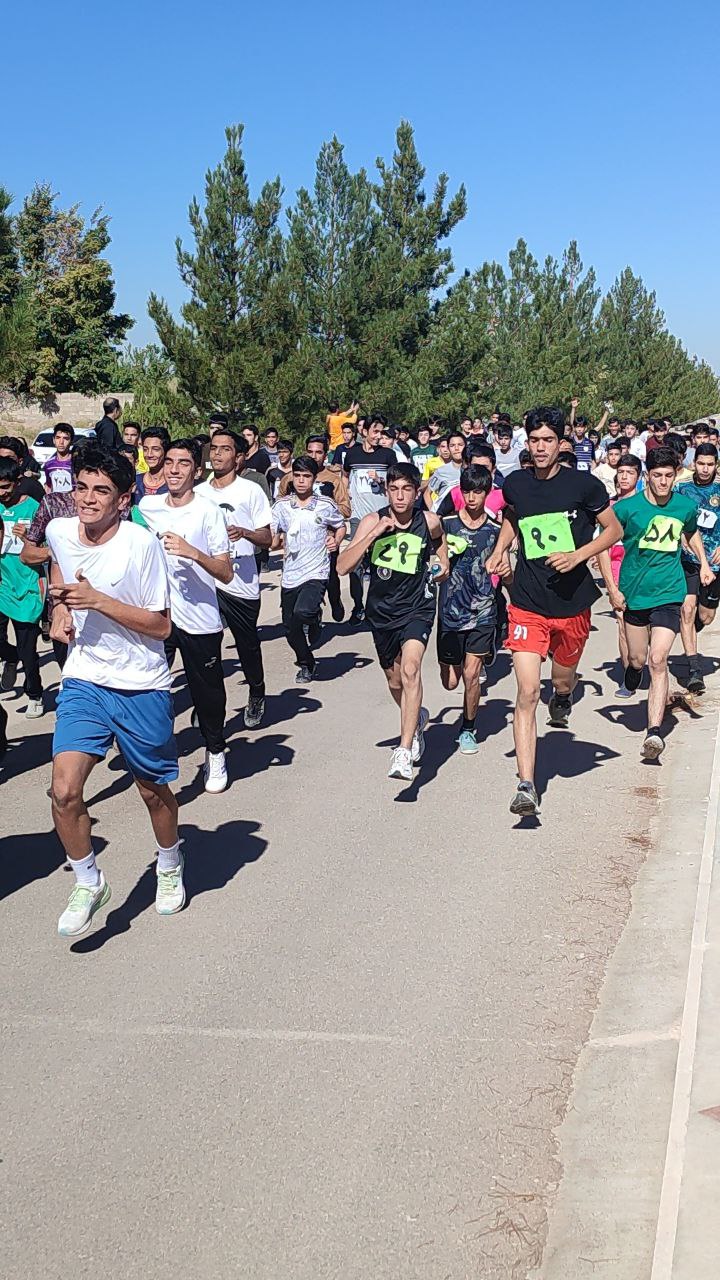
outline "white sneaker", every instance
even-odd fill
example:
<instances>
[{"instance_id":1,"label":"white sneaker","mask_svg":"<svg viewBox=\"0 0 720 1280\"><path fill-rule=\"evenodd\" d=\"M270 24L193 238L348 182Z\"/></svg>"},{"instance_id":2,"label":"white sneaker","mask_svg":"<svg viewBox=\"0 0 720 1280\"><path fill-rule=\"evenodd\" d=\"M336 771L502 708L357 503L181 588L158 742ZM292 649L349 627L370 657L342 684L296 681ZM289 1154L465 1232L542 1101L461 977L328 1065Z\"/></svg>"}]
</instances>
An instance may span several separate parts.
<instances>
[{"instance_id":1,"label":"white sneaker","mask_svg":"<svg viewBox=\"0 0 720 1280\"><path fill-rule=\"evenodd\" d=\"M89 887L76 883L70 894L67 907L60 917L58 923L58 934L65 937L76 937L85 933L90 927L94 914L110 900L111 891L101 870L98 887Z\"/></svg>"},{"instance_id":2,"label":"white sneaker","mask_svg":"<svg viewBox=\"0 0 720 1280\"><path fill-rule=\"evenodd\" d=\"M207 793L219 793L225 790L228 780L224 752L212 753L206 750L204 770L204 788Z\"/></svg>"},{"instance_id":3,"label":"white sneaker","mask_svg":"<svg viewBox=\"0 0 720 1280\"><path fill-rule=\"evenodd\" d=\"M417 726L412 741L411 751L412 763L417 764L421 759L425 749L424 731L429 721L429 713L426 708L421 707Z\"/></svg>"},{"instance_id":4,"label":"white sneaker","mask_svg":"<svg viewBox=\"0 0 720 1280\"><path fill-rule=\"evenodd\" d=\"M157 868L157 887L155 903L156 912L161 915L169 915L181 911L185 904L186 898L183 880L184 859L181 853L179 864L175 869L164 871Z\"/></svg>"},{"instance_id":5,"label":"white sneaker","mask_svg":"<svg viewBox=\"0 0 720 1280\"><path fill-rule=\"evenodd\" d=\"M412 781L413 777L412 760L411 752L408 748L398 747L393 752L388 777L401 779L407 781Z\"/></svg>"},{"instance_id":6,"label":"white sneaker","mask_svg":"<svg viewBox=\"0 0 720 1280\"><path fill-rule=\"evenodd\" d=\"M42 699L29 699L25 712L26 718L41 718L44 714L44 707Z\"/></svg>"}]
</instances>

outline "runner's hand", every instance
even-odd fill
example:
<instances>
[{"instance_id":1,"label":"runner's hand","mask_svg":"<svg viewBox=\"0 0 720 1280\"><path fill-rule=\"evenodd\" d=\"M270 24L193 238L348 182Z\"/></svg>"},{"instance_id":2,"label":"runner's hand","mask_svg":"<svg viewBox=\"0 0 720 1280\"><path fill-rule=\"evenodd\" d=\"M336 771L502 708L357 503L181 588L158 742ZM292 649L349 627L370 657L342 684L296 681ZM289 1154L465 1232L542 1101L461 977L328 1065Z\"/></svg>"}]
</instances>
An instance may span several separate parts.
<instances>
[{"instance_id":1,"label":"runner's hand","mask_svg":"<svg viewBox=\"0 0 720 1280\"><path fill-rule=\"evenodd\" d=\"M227 531L230 542L235 542L244 537L245 535L245 530L240 527L232 525L233 526L227 526Z\"/></svg>"},{"instance_id":2,"label":"runner's hand","mask_svg":"<svg viewBox=\"0 0 720 1280\"><path fill-rule=\"evenodd\" d=\"M624 612L626 605L626 600L624 595L618 588L608 592L609 603L615 612Z\"/></svg>"},{"instance_id":3,"label":"runner's hand","mask_svg":"<svg viewBox=\"0 0 720 1280\"><path fill-rule=\"evenodd\" d=\"M52 612L49 635L51 639L67 644L75 638L75 632L72 616L68 608L63 603L56 603Z\"/></svg>"},{"instance_id":4,"label":"runner's hand","mask_svg":"<svg viewBox=\"0 0 720 1280\"><path fill-rule=\"evenodd\" d=\"M563 573L569 572L578 566L581 562L577 555L577 552L569 553L558 552L547 556L547 564L558 572Z\"/></svg>"},{"instance_id":5,"label":"runner's hand","mask_svg":"<svg viewBox=\"0 0 720 1280\"><path fill-rule=\"evenodd\" d=\"M715 580L715 575L709 565L703 565L700 569L700 580L703 585L708 586L712 585Z\"/></svg>"},{"instance_id":6,"label":"runner's hand","mask_svg":"<svg viewBox=\"0 0 720 1280\"><path fill-rule=\"evenodd\" d=\"M171 532L163 534L163 542L164 548L167 554L175 556L184 557L194 561L197 555L197 549L180 536Z\"/></svg>"},{"instance_id":7,"label":"runner's hand","mask_svg":"<svg viewBox=\"0 0 720 1280\"><path fill-rule=\"evenodd\" d=\"M379 518L377 523L372 531L375 538L395 530L395 522L393 517L389 514Z\"/></svg>"},{"instance_id":8,"label":"runner's hand","mask_svg":"<svg viewBox=\"0 0 720 1280\"><path fill-rule=\"evenodd\" d=\"M13 526L13 535L18 538L24 541L26 538L28 526L25 522L16 522Z\"/></svg>"},{"instance_id":9,"label":"runner's hand","mask_svg":"<svg viewBox=\"0 0 720 1280\"><path fill-rule=\"evenodd\" d=\"M496 550L488 558L485 567L488 574L494 574L504 578L512 572L509 554L507 550L500 552Z\"/></svg>"},{"instance_id":10,"label":"runner's hand","mask_svg":"<svg viewBox=\"0 0 720 1280\"><path fill-rule=\"evenodd\" d=\"M98 594L85 577L81 569L77 570L75 583L66 583L50 586L50 593L53 598L69 609L91 609L96 607Z\"/></svg>"}]
</instances>

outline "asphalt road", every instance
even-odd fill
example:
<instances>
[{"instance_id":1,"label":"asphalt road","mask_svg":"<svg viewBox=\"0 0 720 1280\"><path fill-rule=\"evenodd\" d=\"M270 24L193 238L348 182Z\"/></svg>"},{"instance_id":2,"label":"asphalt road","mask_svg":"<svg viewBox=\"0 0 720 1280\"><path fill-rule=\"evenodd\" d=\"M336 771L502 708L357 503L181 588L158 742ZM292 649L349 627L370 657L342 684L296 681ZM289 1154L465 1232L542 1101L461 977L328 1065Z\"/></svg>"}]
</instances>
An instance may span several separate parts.
<instances>
[{"instance_id":1,"label":"asphalt road","mask_svg":"<svg viewBox=\"0 0 720 1280\"><path fill-rule=\"evenodd\" d=\"M262 610L269 695L265 728L248 734L240 725L246 691L228 648L231 787L223 796L205 796L199 776L202 752L179 678L180 794L190 902L181 916L160 920L154 911L153 845L141 806L115 756L95 771L90 786L95 839L113 895L108 912L88 936L71 946L56 937L56 921L71 886L46 799L53 715L24 727L22 696L5 697L13 741L0 785L3 1142L0 1152L0 1210L5 1274L34 1280L105 1275L130 1280L422 1277L443 1280L522 1277L541 1257L548 1197L559 1175L554 1138L606 964L626 917L661 772L672 770L672 738L661 767L640 764L641 708L613 703L614 624L600 607L582 669L585 682L568 732L541 728L542 821L518 823L507 811L515 783L510 720L513 687L507 655L499 657L478 722L483 745L475 758L454 754L461 697L441 690L432 648L426 662L427 752L412 786L385 777L398 722L366 632L326 626L317 680L306 690L294 687L292 659L279 627L277 577L271 575ZM44 667L47 687L57 676L49 656Z\"/></svg>"}]
</instances>

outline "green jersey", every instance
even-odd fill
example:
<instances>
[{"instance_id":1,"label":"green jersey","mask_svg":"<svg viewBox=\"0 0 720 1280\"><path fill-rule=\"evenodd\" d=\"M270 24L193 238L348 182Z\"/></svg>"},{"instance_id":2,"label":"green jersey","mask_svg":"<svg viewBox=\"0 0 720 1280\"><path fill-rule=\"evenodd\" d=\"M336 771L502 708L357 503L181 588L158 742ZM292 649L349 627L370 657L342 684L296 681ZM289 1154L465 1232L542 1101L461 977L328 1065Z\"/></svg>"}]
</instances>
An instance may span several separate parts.
<instances>
[{"instance_id":1,"label":"green jersey","mask_svg":"<svg viewBox=\"0 0 720 1280\"><path fill-rule=\"evenodd\" d=\"M0 558L0 613L16 622L36 622L42 613L43 603L41 580L38 570L21 562L20 555L24 545L22 540L13 534L13 525L19 523L30 524L40 504L31 497L23 497L13 507L7 507L0 502L0 514L4 527L4 533Z\"/></svg>"},{"instance_id":2,"label":"green jersey","mask_svg":"<svg viewBox=\"0 0 720 1280\"><path fill-rule=\"evenodd\" d=\"M624 530L623 545L625 552L620 571L619 586L631 610L649 609L665 604L682 602L686 593L685 577L681 562L681 537L692 537L697 529L697 506L687 497L673 490L667 503L661 506L653 503L642 492L616 502L613 509Z\"/></svg>"}]
</instances>

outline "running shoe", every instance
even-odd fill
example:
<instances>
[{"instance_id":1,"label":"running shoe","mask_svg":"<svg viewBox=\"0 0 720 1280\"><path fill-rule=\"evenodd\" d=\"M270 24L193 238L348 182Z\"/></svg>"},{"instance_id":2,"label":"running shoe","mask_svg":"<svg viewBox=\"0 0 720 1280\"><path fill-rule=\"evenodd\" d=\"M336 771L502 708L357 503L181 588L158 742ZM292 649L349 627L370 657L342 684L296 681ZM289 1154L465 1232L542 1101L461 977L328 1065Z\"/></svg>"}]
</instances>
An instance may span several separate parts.
<instances>
[{"instance_id":1,"label":"running shoe","mask_svg":"<svg viewBox=\"0 0 720 1280\"><path fill-rule=\"evenodd\" d=\"M572 710L572 695L562 696L554 692L550 699L548 708L549 712L549 717L548 722L551 726L564 728L568 727L569 718Z\"/></svg>"},{"instance_id":2,"label":"running shoe","mask_svg":"<svg viewBox=\"0 0 720 1280\"><path fill-rule=\"evenodd\" d=\"M417 726L413 737L411 749L412 764L418 764L424 754L425 746L424 732L429 720L429 713L426 708L421 707Z\"/></svg>"},{"instance_id":3,"label":"running shoe","mask_svg":"<svg viewBox=\"0 0 720 1280\"><path fill-rule=\"evenodd\" d=\"M457 740L459 748L460 754L476 754L479 749L475 729L466 729L461 732Z\"/></svg>"},{"instance_id":4,"label":"running shoe","mask_svg":"<svg viewBox=\"0 0 720 1280\"><path fill-rule=\"evenodd\" d=\"M616 698L625 699L632 699L637 691L628 688L624 681L617 689L615 694Z\"/></svg>"},{"instance_id":5,"label":"running shoe","mask_svg":"<svg viewBox=\"0 0 720 1280\"><path fill-rule=\"evenodd\" d=\"M3 706L0 706L0 760L6 753L8 744L7 735L7 731L8 715Z\"/></svg>"},{"instance_id":6,"label":"running shoe","mask_svg":"<svg viewBox=\"0 0 720 1280\"><path fill-rule=\"evenodd\" d=\"M13 690L15 686L17 675L17 662L5 661L0 679L0 689L4 692Z\"/></svg>"},{"instance_id":7,"label":"running shoe","mask_svg":"<svg viewBox=\"0 0 720 1280\"><path fill-rule=\"evenodd\" d=\"M649 730L643 744L641 753L644 759L649 760L656 760L661 755L665 748L665 743L658 730Z\"/></svg>"},{"instance_id":8,"label":"running shoe","mask_svg":"<svg viewBox=\"0 0 720 1280\"><path fill-rule=\"evenodd\" d=\"M44 707L42 698L38 699L29 699L25 712L26 718L32 718L30 719L41 718L44 714Z\"/></svg>"},{"instance_id":9,"label":"running shoe","mask_svg":"<svg viewBox=\"0 0 720 1280\"><path fill-rule=\"evenodd\" d=\"M365 610L361 606L360 608L353 608L349 620L351 625L359 626L365 621Z\"/></svg>"},{"instance_id":10,"label":"running shoe","mask_svg":"<svg viewBox=\"0 0 720 1280\"><path fill-rule=\"evenodd\" d=\"M333 620L337 623L343 623L345 616L345 609L342 603L332 606L331 612Z\"/></svg>"},{"instance_id":11,"label":"running shoe","mask_svg":"<svg viewBox=\"0 0 720 1280\"><path fill-rule=\"evenodd\" d=\"M263 718L265 707L265 698L260 696L254 697L250 696L244 714L244 724L246 728L253 728L258 727L261 723Z\"/></svg>"},{"instance_id":12,"label":"running shoe","mask_svg":"<svg viewBox=\"0 0 720 1280\"><path fill-rule=\"evenodd\" d=\"M103 873L100 871L100 882L95 888L76 883L70 893L67 906L58 921L58 935L65 937L79 937L89 930L94 914L107 903L111 896L110 886L106 883Z\"/></svg>"},{"instance_id":13,"label":"running shoe","mask_svg":"<svg viewBox=\"0 0 720 1280\"><path fill-rule=\"evenodd\" d=\"M314 676L315 666L311 667L307 666L301 666L298 671L295 678L295 683L303 685L311 682Z\"/></svg>"},{"instance_id":14,"label":"running shoe","mask_svg":"<svg viewBox=\"0 0 720 1280\"><path fill-rule=\"evenodd\" d=\"M161 915L170 915L181 911L185 904L186 898L183 878L184 860L181 853L179 864L176 868L167 871L157 870L157 887L155 903L156 912Z\"/></svg>"},{"instance_id":15,"label":"running shoe","mask_svg":"<svg viewBox=\"0 0 720 1280\"><path fill-rule=\"evenodd\" d=\"M393 751L390 768L387 777L401 779L405 781L412 781L413 777L412 758L410 749L399 747Z\"/></svg>"},{"instance_id":16,"label":"running shoe","mask_svg":"<svg viewBox=\"0 0 720 1280\"><path fill-rule=\"evenodd\" d=\"M224 752L213 753L206 749L204 769L204 790L209 793L221 793L227 786L228 778Z\"/></svg>"},{"instance_id":17,"label":"running shoe","mask_svg":"<svg viewBox=\"0 0 720 1280\"><path fill-rule=\"evenodd\" d=\"M701 694L705 692L706 688L702 672L699 668L691 668L686 687L688 692L695 694Z\"/></svg>"},{"instance_id":18,"label":"running shoe","mask_svg":"<svg viewBox=\"0 0 720 1280\"><path fill-rule=\"evenodd\" d=\"M519 816L532 816L537 814L539 810L539 799L533 783L526 781L521 781L518 785L516 793L510 806L510 812Z\"/></svg>"}]
</instances>

